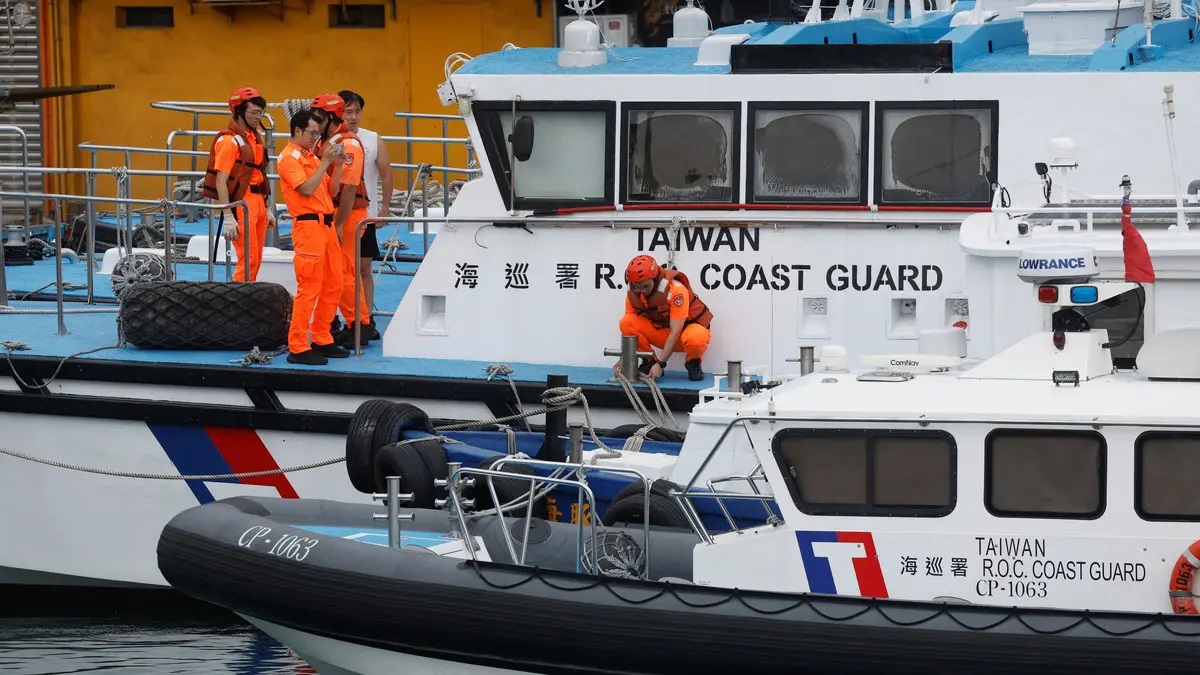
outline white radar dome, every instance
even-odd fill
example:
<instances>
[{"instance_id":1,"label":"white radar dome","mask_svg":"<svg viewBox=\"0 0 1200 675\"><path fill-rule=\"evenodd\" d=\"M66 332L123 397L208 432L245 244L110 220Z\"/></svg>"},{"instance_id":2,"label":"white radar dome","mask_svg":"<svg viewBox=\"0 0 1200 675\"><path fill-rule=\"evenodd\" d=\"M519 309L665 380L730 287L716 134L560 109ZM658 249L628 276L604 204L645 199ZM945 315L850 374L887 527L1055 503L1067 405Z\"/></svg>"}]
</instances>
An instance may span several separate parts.
<instances>
[{"instance_id":1,"label":"white radar dome","mask_svg":"<svg viewBox=\"0 0 1200 675\"><path fill-rule=\"evenodd\" d=\"M1023 281L1035 284L1058 284L1085 283L1098 274L1098 260L1092 248L1079 246L1057 246L1033 248L1022 251L1018 259L1017 268L1018 277Z\"/></svg>"}]
</instances>

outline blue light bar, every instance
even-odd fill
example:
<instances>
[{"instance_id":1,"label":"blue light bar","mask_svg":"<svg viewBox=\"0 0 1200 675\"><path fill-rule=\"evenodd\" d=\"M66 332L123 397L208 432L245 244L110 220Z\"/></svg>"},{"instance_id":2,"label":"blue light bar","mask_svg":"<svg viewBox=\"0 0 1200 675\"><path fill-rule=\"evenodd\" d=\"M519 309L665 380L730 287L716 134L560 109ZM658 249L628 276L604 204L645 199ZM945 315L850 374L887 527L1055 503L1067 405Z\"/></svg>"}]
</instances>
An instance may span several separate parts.
<instances>
[{"instance_id":1,"label":"blue light bar","mask_svg":"<svg viewBox=\"0 0 1200 675\"><path fill-rule=\"evenodd\" d=\"M1090 304L1098 302L1098 289L1094 286L1076 286L1071 288L1070 295L1070 299L1072 303L1081 304Z\"/></svg>"}]
</instances>

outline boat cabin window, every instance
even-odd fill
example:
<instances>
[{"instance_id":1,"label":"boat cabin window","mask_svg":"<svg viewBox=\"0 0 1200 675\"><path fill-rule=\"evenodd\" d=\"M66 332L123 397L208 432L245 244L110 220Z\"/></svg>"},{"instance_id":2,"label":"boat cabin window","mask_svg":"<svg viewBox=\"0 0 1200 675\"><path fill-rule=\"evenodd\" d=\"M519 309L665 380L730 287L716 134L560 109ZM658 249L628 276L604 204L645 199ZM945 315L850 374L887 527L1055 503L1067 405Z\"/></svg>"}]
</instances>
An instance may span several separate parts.
<instances>
[{"instance_id":1,"label":"boat cabin window","mask_svg":"<svg viewBox=\"0 0 1200 675\"><path fill-rule=\"evenodd\" d=\"M704 104L703 108L694 104L641 103L623 105L626 118L622 173L625 177L622 198L623 202L733 203L739 199L739 164L740 108L738 104Z\"/></svg>"},{"instance_id":2,"label":"boat cabin window","mask_svg":"<svg viewBox=\"0 0 1200 675\"><path fill-rule=\"evenodd\" d=\"M749 107L750 127L748 146L750 181L749 202L835 202L866 203L866 167L867 160L866 127L868 116L868 104L840 103L823 106L810 104L751 103Z\"/></svg>"},{"instance_id":3,"label":"boat cabin window","mask_svg":"<svg viewBox=\"0 0 1200 675\"><path fill-rule=\"evenodd\" d=\"M802 512L813 515L944 516L953 510L955 502L956 447L953 438L944 432L915 432L884 430L789 430L778 433L773 442L773 451L796 505Z\"/></svg>"},{"instance_id":4,"label":"boat cabin window","mask_svg":"<svg viewBox=\"0 0 1200 675\"><path fill-rule=\"evenodd\" d=\"M514 118L512 102L479 102L472 106L484 143L484 149L507 208L526 210L612 204L613 199L615 103L607 102L541 102L519 101Z\"/></svg>"},{"instance_id":5,"label":"boat cabin window","mask_svg":"<svg viewBox=\"0 0 1200 675\"><path fill-rule=\"evenodd\" d=\"M930 205L989 206L996 177L995 158L998 135L996 102L879 102L876 106L876 144L877 160L876 199L879 204L921 203Z\"/></svg>"},{"instance_id":6,"label":"boat cabin window","mask_svg":"<svg viewBox=\"0 0 1200 675\"><path fill-rule=\"evenodd\" d=\"M1200 473L1200 433L1148 432L1141 435L1135 443L1135 510L1144 520L1165 521L1200 521L1200 493L1195 488L1196 478Z\"/></svg>"},{"instance_id":7,"label":"boat cabin window","mask_svg":"<svg viewBox=\"0 0 1200 675\"><path fill-rule=\"evenodd\" d=\"M1106 446L1103 436L1097 432L1029 429L999 429L990 433L985 442L985 505L989 512L1000 517L1057 518L1089 519L1099 517L1105 509L1104 488L1106 464L1105 460Z\"/></svg>"}]
</instances>

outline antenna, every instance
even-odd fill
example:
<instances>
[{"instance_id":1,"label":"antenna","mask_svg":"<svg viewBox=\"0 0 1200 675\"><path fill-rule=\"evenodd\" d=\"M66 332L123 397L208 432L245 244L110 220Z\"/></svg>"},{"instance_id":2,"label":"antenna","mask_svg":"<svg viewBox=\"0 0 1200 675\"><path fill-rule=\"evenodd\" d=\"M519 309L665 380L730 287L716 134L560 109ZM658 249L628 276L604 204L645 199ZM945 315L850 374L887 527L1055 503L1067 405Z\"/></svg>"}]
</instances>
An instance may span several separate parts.
<instances>
[{"instance_id":1,"label":"antenna","mask_svg":"<svg viewBox=\"0 0 1200 675\"><path fill-rule=\"evenodd\" d=\"M583 19L585 14L592 12L602 4L604 0L566 0L566 4L568 8L577 13L579 19Z\"/></svg>"}]
</instances>

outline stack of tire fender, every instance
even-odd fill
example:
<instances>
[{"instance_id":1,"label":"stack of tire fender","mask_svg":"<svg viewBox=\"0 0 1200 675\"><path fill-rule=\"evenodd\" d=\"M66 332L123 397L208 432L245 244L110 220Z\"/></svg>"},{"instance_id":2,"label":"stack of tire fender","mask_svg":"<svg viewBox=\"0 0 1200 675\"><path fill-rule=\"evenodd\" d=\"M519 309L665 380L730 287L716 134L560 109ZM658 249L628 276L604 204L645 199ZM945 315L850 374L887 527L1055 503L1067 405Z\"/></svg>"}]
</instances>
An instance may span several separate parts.
<instances>
[{"instance_id":1,"label":"stack of tire fender","mask_svg":"<svg viewBox=\"0 0 1200 675\"><path fill-rule=\"evenodd\" d=\"M363 493L386 493L388 476L400 476L399 492L413 494L409 508L436 509L435 500L447 498L446 488L435 487L435 480L448 479L449 471L447 455L442 442L435 438L403 442L407 431L435 432L426 413L413 405L377 399L364 401L351 418L346 445L346 465L348 476L355 489ZM643 523L647 513L642 481L638 480L619 491L602 514L601 521L605 526ZM678 490L682 487L664 479L654 479L651 484L649 499L650 525L689 529L690 524L679 505L670 495L670 489ZM495 478L492 482L501 505L526 497L531 487L528 480ZM475 476L476 486L463 488L463 499L474 499L474 511L483 511L495 506L484 476ZM513 463L500 466L500 471L528 476L536 475L533 468L524 464ZM548 514L546 498L542 497L533 504L533 516L545 519ZM498 453L481 460L476 468L488 469L506 454ZM522 505L509 515L523 516L526 508Z\"/></svg>"},{"instance_id":2,"label":"stack of tire fender","mask_svg":"<svg viewBox=\"0 0 1200 675\"><path fill-rule=\"evenodd\" d=\"M435 480L447 480L449 473L447 454L441 441L433 438L404 442L405 431L435 432L426 413L413 405L385 400L368 400L361 404L352 417L347 437L346 466L351 483L359 491L365 493L386 493L388 476L400 476L399 492L413 494L412 500L405 505L411 508L435 509L435 499L447 498L447 489L435 487ZM495 491L502 505L523 497L529 492L529 481L522 479L493 479ZM476 476L477 486L462 489L462 498L475 500L474 511L487 510L494 505L484 477ZM530 466L518 464L501 466L500 471L528 476L536 474ZM545 497L534 503L533 516L545 518L547 513ZM476 467L487 469L505 455L498 453L485 459Z\"/></svg>"}]
</instances>

